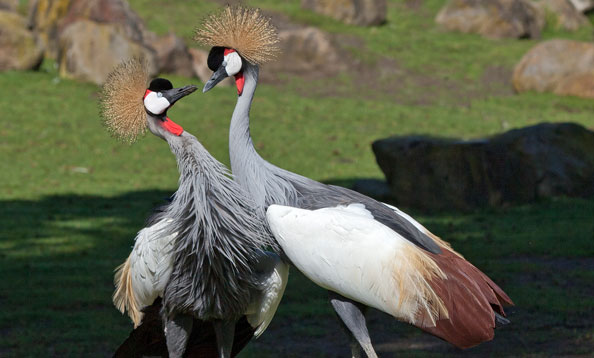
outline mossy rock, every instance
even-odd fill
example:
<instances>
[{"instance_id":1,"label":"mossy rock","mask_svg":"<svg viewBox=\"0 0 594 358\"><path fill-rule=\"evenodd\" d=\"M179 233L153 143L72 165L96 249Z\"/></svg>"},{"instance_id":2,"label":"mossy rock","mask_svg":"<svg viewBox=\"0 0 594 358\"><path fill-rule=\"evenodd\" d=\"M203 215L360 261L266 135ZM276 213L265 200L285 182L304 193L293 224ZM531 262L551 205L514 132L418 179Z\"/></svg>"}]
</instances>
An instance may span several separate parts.
<instances>
[{"instance_id":1,"label":"mossy rock","mask_svg":"<svg viewBox=\"0 0 594 358\"><path fill-rule=\"evenodd\" d=\"M43 60L43 50L36 40L32 32L27 29L26 20L21 16L16 13L0 10L0 70L8 70L12 69L19 70L37 69Z\"/></svg>"}]
</instances>

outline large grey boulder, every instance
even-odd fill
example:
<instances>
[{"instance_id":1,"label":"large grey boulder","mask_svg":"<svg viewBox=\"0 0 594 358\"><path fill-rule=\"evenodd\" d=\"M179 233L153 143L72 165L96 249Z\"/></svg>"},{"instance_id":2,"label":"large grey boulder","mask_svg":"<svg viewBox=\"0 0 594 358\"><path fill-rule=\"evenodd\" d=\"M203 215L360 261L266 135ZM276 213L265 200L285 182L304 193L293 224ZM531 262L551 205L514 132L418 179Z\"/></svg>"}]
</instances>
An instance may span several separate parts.
<instances>
[{"instance_id":1,"label":"large grey boulder","mask_svg":"<svg viewBox=\"0 0 594 358\"><path fill-rule=\"evenodd\" d=\"M302 7L339 20L349 24L365 26L378 25L385 22L387 10L386 5L386 0L301 0Z\"/></svg>"},{"instance_id":2,"label":"large grey boulder","mask_svg":"<svg viewBox=\"0 0 594 358\"><path fill-rule=\"evenodd\" d=\"M128 38L125 30L121 25L113 24L99 24L93 21L81 20L70 25L61 33L58 59L60 76L102 84L116 65L130 58L140 58L146 60L149 65L149 71L153 76L158 70L155 55L153 51L141 44L135 42Z\"/></svg>"},{"instance_id":3,"label":"large grey boulder","mask_svg":"<svg viewBox=\"0 0 594 358\"><path fill-rule=\"evenodd\" d=\"M428 209L470 209L486 205L497 206L513 203L531 202L537 199L561 195L580 197L594 197L594 133L578 124L569 123L542 124L510 131L487 139L468 141L422 137L394 137L373 142L373 149L378 163L385 175L398 205Z\"/></svg>"},{"instance_id":4,"label":"large grey boulder","mask_svg":"<svg viewBox=\"0 0 594 358\"><path fill-rule=\"evenodd\" d=\"M36 69L41 63L43 59L43 49L36 40L32 32L28 30L25 18L13 12L0 10L0 71L5 70L21 70Z\"/></svg>"},{"instance_id":5,"label":"large grey boulder","mask_svg":"<svg viewBox=\"0 0 594 358\"><path fill-rule=\"evenodd\" d=\"M538 38L545 23L544 13L528 0L449 0L447 4L437 13L436 22L447 29L467 33L477 33L490 38Z\"/></svg>"},{"instance_id":6,"label":"large grey boulder","mask_svg":"<svg viewBox=\"0 0 594 358\"><path fill-rule=\"evenodd\" d=\"M536 45L525 54L521 60L515 67L512 79L513 87L519 92L526 91L551 92L562 95L571 95L589 98L594 98L594 43L559 39L542 42Z\"/></svg>"}]
</instances>

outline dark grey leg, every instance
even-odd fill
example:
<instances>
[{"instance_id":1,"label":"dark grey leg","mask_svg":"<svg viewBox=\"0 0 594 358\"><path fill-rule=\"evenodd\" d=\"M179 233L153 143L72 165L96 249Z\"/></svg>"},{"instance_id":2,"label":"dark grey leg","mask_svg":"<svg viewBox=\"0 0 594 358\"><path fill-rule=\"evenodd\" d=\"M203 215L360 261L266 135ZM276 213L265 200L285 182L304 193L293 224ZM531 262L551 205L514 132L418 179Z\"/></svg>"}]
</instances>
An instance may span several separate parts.
<instances>
[{"instance_id":1,"label":"dark grey leg","mask_svg":"<svg viewBox=\"0 0 594 358\"><path fill-rule=\"evenodd\" d=\"M333 292L329 291L330 302L340 320L341 325L351 340L350 344L353 358L361 358L361 348L365 352L368 358L377 358L377 355L373 348L366 324L364 314L365 306L337 294Z\"/></svg>"},{"instance_id":2,"label":"dark grey leg","mask_svg":"<svg viewBox=\"0 0 594 358\"><path fill-rule=\"evenodd\" d=\"M165 326L166 343L170 358L181 358L185 351L188 339L192 330L193 320L192 316L183 314L178 314L173 319L166 321Z\"/></svg>"},{"instance_id":3,"label":"dark grey leg","mask_svg":"<svg viewBox=\"0 0 594 358\"><path fill-rule=\"evenodd\" d=\"M213 322L217 343L220 358L230 358L233 344L235 327L235 320L217 320Z\"/></svg>"}]
</instances>

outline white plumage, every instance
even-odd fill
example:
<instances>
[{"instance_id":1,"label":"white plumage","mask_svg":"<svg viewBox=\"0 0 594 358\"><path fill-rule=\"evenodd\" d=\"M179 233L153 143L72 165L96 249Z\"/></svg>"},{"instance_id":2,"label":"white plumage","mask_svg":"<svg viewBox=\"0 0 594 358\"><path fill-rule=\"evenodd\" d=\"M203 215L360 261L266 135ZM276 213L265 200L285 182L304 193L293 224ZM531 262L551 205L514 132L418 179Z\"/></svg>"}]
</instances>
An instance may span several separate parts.
<instances>
[{"instance_id":1,"label":"white plumage","mask_svg":"<svg viewBox=\"0 0 594 358\"><path fill-rule=\"evenodd\" d=\"M289 266L282 261L279 256L268 252L262 252L256 269L258 276L260 291L254 294L246 315L248 321L252 327L256 328L254 335L257 338L265 331L272 320L283 296L288 280Z\"/></svg>"},{"instance_id":2,"label":"white plumage","mask_svg":"<svg viewBox=\"0 0 594 358\"><path fill-rule=\"evenodd\" d=\"M361 204L310 210L272 204L267 211L267 217L270 227L278 242L294 265L309 278L322 287L354 300L388 313L407 322L434 326L437 319L447 317L447 312L442 303L429 284L430 278L444 275L438 267L423 251L391 229L375 220L369 211Z\"/></svg>"},{"instance_id":3,"label":"white plumage","mask_svg":"<svg viewBox=\"0 0 594 358\"><path fill-rule=\"evenodd\" d=\"M172 252L174 240L178 233L166 234L162 231L166 224L173 220L167 219L141 230L136 237L134 247L130 255L130 266L132 285L138 305L141 308L151 305L157 297L161 296L171 273L172 265Z\"/></svg>"}]
</instances>

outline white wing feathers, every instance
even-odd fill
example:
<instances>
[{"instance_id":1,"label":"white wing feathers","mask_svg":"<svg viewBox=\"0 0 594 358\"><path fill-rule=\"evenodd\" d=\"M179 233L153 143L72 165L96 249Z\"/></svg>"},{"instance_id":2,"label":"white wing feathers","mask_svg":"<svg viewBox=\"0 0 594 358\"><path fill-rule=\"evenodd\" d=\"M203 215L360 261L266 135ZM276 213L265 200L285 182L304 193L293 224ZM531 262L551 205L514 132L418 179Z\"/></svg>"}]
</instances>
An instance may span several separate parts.
<instances>
[{"instance_id":1,"label":"white wing feathers","mask_svg":"<svg viewBox=\"0 0 594 358\"><path fill-rule=\"evenodd\" d=\"M253 299L246 313L247 319L251 326L257 329L253 335L257 338L264 332L272 320L284 293L288 279L289 266L282 261L279 256L270 252L262 252L255 270L258 276L259 286L259 291L253 295Z\"/></svg>"},{"instance_id":2,"label":"white wing feathers","mask_svg":"<svg viewBox=\"0 0 594 358\"><path fill-rule=\"evenodd\" d=\"M116 286L113 299L115 305L122 313L126 311L137 327L143 317L141 310L145 307L152 304L155 299L162 294L171 272L172 264L172 252L173 240L178 233L168 234L163 230L171 220L165 219L149 227L145 228L138 232L133 249L126 262L117 268L114 281Z\"/></svg>"},{"instance_id":3,"label":"white wing feathers","mask_svg":"<svg viewBox=\"0 0 594 358\"><path fill-rule=\"evenodd\" d=\"M386 226L375 220L369 211L361 204L352 204L348 206L342 206L311 210L275 205L270 206L267 211L267 218L271 229L282 249L296 267L309 278L320 286L409 322L413 322L420 316L437 317L441 312L440 301L429 284L432 278L444 275L432 259L413 244Z\"/></svg>"}]
</instances>

